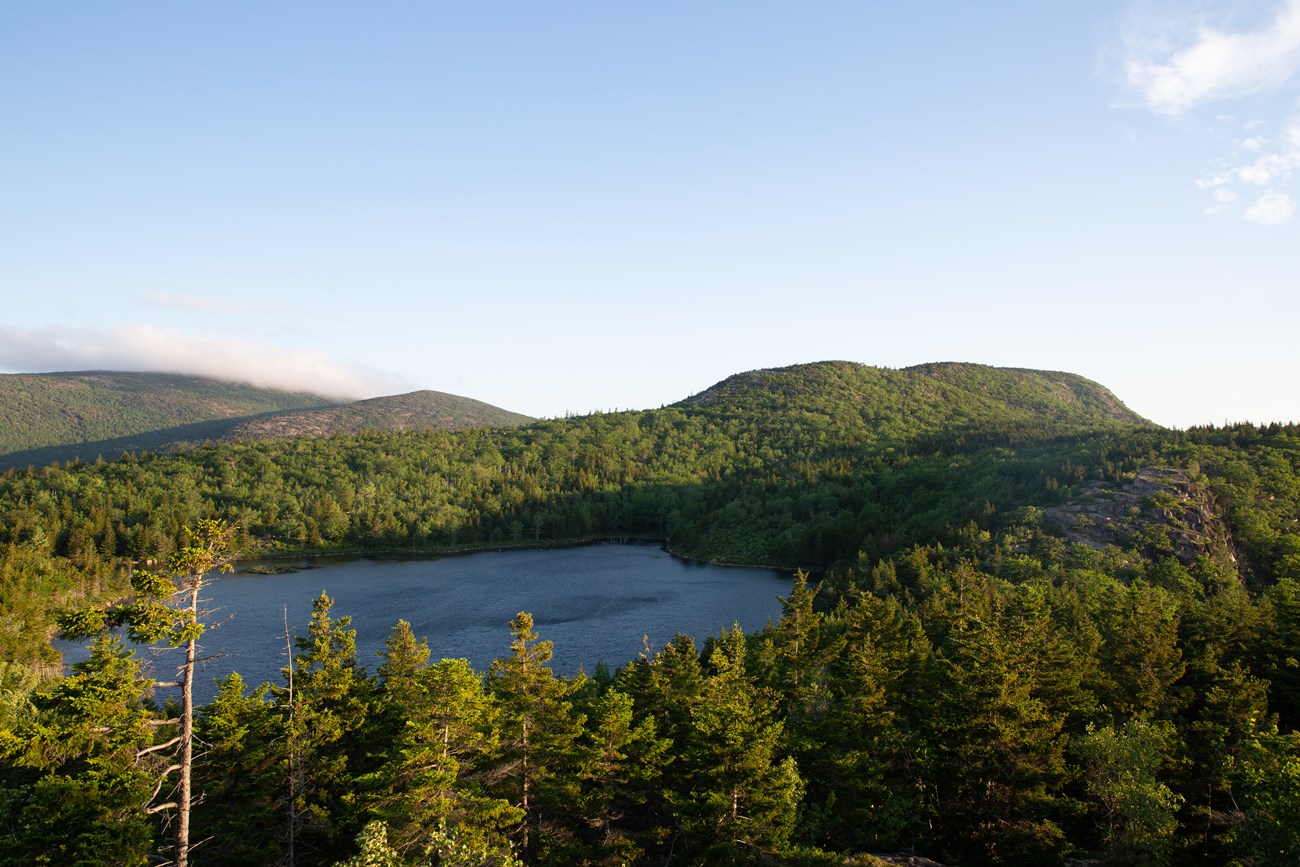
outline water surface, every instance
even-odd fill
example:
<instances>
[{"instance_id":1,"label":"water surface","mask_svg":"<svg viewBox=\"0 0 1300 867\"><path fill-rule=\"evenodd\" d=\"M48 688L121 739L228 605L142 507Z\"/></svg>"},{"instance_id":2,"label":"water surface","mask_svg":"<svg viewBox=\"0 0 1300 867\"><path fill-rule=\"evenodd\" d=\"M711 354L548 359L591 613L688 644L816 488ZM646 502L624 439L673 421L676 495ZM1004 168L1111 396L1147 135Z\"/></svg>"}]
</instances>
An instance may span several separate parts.
<instances>
[{"instance_id":1,"label":"water surface","mask_svg":"<svg viewBox=\"0 0 1300 867\"><path fill-rule=\"evenodd\" d=\"M214 580L204 594L213 613L206 620L219 624L205 634L202 644L207 660L196 682L196 699L209 701L215 679L237 669L248 683L279 682L285 661L285 618L293 635L306 635L313 602L324 591L335 601L332 617L352 616L361 664L373 666L395 622L409 620L417 637L427 639L433 659L464 657L483 672L494 658L509 655L509 622L520 610L532 613L539 636L554 643L554 668L558 674L574 674L581 666L590 674L599 660L616 669L642 652L646 642L656 651L680 632L702 639L736 623L753 632L781 615L777 595L788 595L790 578L777 570L713 566L677 559L653 545L607 545L560 549L489 552L432 559L359 559L276 562L316 567L285 575L259 575L245 571L252 563ZM156 665L160 678L175 656L159 656Z\"/></svg>"}]
</instances>

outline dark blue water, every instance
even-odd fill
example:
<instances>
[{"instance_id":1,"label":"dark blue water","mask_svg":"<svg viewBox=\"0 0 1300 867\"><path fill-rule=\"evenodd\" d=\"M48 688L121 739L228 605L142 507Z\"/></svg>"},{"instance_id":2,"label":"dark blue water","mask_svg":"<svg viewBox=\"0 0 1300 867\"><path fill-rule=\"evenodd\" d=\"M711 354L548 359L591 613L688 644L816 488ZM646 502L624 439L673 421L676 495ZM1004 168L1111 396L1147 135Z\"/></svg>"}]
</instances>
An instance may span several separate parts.
<instances>
[{"instance_id":1,"label":"dark blue water","mask_svg":"<svg viewBox=\"0 0 1300 867\"><path fill-rule=\"evenodd\" d=\"M417 638L426 638L434 659L464 657L484 673L493 659L509 655L509 622L520 610L532 613L539 638L554 642L554 668L558 674L591 673L599 660L615 669L644 651L643 635L653 651L660 649L680 631L702 640L737 622L749 633L781 615L777 595L788 595L790 578L777 570L712 566L677 559L653 545L607 545L562 549L495 552L421 560L356 559L316 561L317 567L286 575L259 575L240 570L213 580L204 594L213 624L201 640L203 655L216 657L205 662L196 681L196 700L210 700L216 679L237 670L249 684L280 681L285 659L285 616L292 634L305 636L314 600L325 590L334 601L332 617L352 616L361 663L373 667L394 624L401 618L410 622ZM154 664L158 677L169 677L176 655L159 655ZM310 562L276 561L306 567ZM69 660L79 655L65 648Z\"/></svg>"}]
</instances>

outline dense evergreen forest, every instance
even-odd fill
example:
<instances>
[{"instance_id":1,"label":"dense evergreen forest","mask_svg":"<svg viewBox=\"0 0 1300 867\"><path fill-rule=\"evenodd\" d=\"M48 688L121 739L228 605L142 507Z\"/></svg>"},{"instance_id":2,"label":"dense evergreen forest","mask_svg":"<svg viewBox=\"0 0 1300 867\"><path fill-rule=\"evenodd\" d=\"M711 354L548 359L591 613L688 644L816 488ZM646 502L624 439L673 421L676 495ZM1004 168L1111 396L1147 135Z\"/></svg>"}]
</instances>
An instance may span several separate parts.
<instances>
[{"instance_id":1,"label":"dense evergreen forest","mask_svg":"<svg viewBox=\"0 0 1300 867\"><path fill-rule=\"evenodd\" d=\"M615 670L559 678L527 612L502 627L502 655L485 673L459 660L433 661L406 623L396 622L377 667L358 657L348 617L323 596L279 683L246 685L236 674L195 714L190 861L197 864L876 864L870 853L915 853L949 864L1296 864L1300 849L1300 428L1284 425L1162 430L1131 413L1103 387L1071 375L948 364L897 370L828 363L739 375L674 406L457 432L384 433L216 444L178 453L5 472L0 483L0 854L6 863L139 864L177 859L179 752L187 713L170 687L175 663L137 650L148 641L184 648L203 625L167 595L232 552L433 551L627 537L658 538L684 556L797 569L780 620L759 633L680 637ZM90 657L64 677L47 640L56 625L95 642ZM229 527L207 560L194 528Z\"/></svg>"}]
</instances>

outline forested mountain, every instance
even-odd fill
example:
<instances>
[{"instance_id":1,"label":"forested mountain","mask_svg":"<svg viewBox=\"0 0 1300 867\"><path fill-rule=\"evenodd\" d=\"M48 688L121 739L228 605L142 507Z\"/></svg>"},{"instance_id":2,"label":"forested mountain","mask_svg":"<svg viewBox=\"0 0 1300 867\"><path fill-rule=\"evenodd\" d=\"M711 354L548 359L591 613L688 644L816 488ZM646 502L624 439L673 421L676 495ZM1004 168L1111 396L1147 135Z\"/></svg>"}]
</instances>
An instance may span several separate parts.
<instances>
[{"instance_id":1,"label":"forested mountain","mask_svg":"<svg viewBox=\"0 0 1300 867\"><path fill-rule=\"evenodd\" d=\"M409 431L456 430L478 427L514 427L534 420L530 417L509 411L472 399L430 390L424 390L404 394L367 399L326 408L281 412L237 422L225 439L257 439L331 436L376 431L405 432Z\"/></svg>"},{"instance_id":2,"label":"forested mountain","mask_svg":"<svg viewBox=\"0 0 1300 867\"><path fill-rule=\"evenodd\" d=\"M363 668L347 618L323 598L295 654L294 679L254 689L233 677L197 719L204 752L195 762L195 863L294 863L470 864L869 864L868 852L912 852L954 864L1061 864L1071 856L1109 864L1292 864L1300 842L1300 427L1276 425L1165 431L1135 416L1104 388L1068 374L943 364L894 371L833 362L741 374L668 408L539 421L524 426L217 443L175 454L9 472L0 477L0 817L0 857L15 863L95 863L108 846L122 864L173 851L165 807L176 726L149 696L151 679L113 634L192 636L184 618L144 604L169 579L144 573L128 586L125 562L191 562L195 548L186 531L213 517L230 523L229 545L240 551L429 551L631 536L663 539L673 551L715 560L806 568L820 581L794 580L782 620L756 635L683 636L616 671L557 678L526 613L502 630L503 656L485 673L456 661L433 662L400 623L378 670ZM61 610L65 630L101 638L89 660L58 678L43 637Z\"/></svg>"},{"instance_id":3,"label":"forested mountain","mask_svg":"<svg viewBox=\"0 0 1300 867\"><path fill-rule=\"evenodd\" d=\"M246 417L280 410L327 406L336 402L314 394L281 392L207 378L173 374L97 371L37 374L0 374L0 455L50 446L89 443L218 420Z\"/></svg>"},{"instance_id":4,"label":"forested mountain","mask_svg":"<svg viewBox=\"0 0 1300 867\"><path fill-rule=\"evenodd\" d=\"M732 413L747 414L773 412L835 415L839 424L854 430L859 436L879 439L913 437L920 433L978 428L1019 423L1038 425L1049 423L1090 427L1109 421L1150 425L1102 386L1074 374L993 367L962 363L932 363L899 370L884 369L846 362L822 362L775 370L761 370L735 375L682 402L682 406L714 406Z\"/></svg>"},{"instance_id":5,"label":"forested mountain","mask_svg":"<svg viewBox=\"0 0 1300 867\"><path fill-rule=\"evenodd\" d=\"M170 450L185 444L234 439L332 435L370 430L452 430L483 426L511 426L530 419L468 398L428 391L347 403L313 394L284 392L200 377L171 374L93 371L70 373L0 375L0 469L44 465L57 461L115 459L125 452Z\"/></svg>"}]
</instances>

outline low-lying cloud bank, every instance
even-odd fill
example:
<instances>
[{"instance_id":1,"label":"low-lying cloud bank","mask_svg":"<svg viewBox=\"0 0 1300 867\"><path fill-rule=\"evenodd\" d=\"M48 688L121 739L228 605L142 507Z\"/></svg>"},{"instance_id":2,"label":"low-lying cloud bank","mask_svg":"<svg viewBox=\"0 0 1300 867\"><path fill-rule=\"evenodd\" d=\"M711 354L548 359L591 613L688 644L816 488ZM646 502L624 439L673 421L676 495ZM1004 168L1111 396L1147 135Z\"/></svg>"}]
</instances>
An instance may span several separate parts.
<instances>
[{"instance_id":1,"label":"low-lying cloud bank","mask_svg":"<svg viewBox=\"0 0 1300 867\"><path fill-rule=\"evenodd\" d=\"M305 391L338 398L364 398L412 390L415 386L399 376L354 365L344 365L315 350L296 350L193 335L141 325L124 325L105 332L60 327L24 328L0 325L0 369L16 372L44 372L89 370L150 371L197 375L285 391Z\"/></svg>"}]
</instances>

